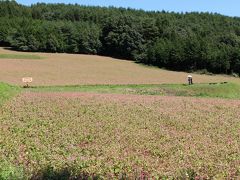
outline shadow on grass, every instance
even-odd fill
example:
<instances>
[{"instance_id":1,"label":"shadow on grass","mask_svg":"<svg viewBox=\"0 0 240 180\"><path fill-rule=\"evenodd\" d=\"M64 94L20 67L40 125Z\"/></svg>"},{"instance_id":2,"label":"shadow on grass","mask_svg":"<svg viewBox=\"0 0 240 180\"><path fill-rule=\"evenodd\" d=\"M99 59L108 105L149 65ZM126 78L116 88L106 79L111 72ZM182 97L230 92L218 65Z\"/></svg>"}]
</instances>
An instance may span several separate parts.
<instances>
[{"instance_id":1,"label":"shadow on grass","mask_svg":"<svg viewBox=\"0 0 240 180\"><path fill-rule=\"evenodd\" d=\"M91 174L90 174L86 172L82 172L72 167L67 167L59 170L55 170L53 167L49 166L34 173L34 171L30 177L26 173L22 168L18 167L19 168L6 164L7 163L0 165L0 180L7 180L11 179L15 180L23 180L27 179L34 180L87 180L110 179L128 180L132 179L137 180L160 179L174 179L185 180L185 179L189 180L202 179L202 180L209 179L208 176L200 176L192 169L183 169L176 174L175 176L171 176L172 178L163 175L162 177L161 175L154 177L149 174L149 173L142 171L134 171L130 176L123 172L119 171L114 173L114 175L109 176L105 174L106 175L100 175L95 173Z\"/></svg>"},{"instance_id":2,"label":"shadow on grass","mask_svg":"<svg viewBox=\"0 0 240 180\"><path fill-rule=\"evenodd\" d=\"M96 174L91 174L84 172L76 173L75 174L73 169L69 168L62 169L58 171L55 170L51 167L49 167L42 170L32 175L30 179L33 180L90 180L109 179L113 179L126 180L130 179L141 180L146 180L150 179L150 177L148 173L140 172L135 172L133 176L129 176L125 173L115 174L115 177L109 177Z\"/></svg>"},{"instance_id":3,"label":"shadow on grass","mask_svg":"<svg viewBox=\"0 0 240 180\"><path fill-rule=\"evenodd\" d=\"M74 174L72 169L68 168L62 169L58 171L54 170L52 167L48 167L32 175L31 180L87 180L91 179L92 180L103 179L99 176L94 174L90 174L83 172L77 173L76 175Z\"/></svg>"}]
</instances>

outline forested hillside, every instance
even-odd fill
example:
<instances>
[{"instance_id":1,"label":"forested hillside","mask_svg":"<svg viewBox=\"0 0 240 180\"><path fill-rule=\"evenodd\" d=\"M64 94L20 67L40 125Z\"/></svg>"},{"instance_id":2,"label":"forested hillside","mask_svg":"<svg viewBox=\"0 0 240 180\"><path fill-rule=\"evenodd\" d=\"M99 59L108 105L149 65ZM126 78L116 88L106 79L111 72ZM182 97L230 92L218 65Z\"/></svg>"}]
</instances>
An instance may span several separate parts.
<instances>
[{"instance_id":1,"label":"forested hillside","mask_svg":"<svg viewBox=\"0 0 240 180\"><path fill-rule=\"evenodd\" d=\"M183 14L163 12L147 12L140 10L127 9L110 7L109 8L95 7L89 7L76 5L54 4L45 4L41 3L33 5L31 7L20 5L13 1L0 1L0 45L10 45L18 50L25 51L60 52L94 54L105 55L132 60L143 63L149 64L174 70L192 71L205 69L210 72L217 73L236 73L240 74L240 18L234 18L223 16L218 14L200 13L189 13Z\"/></svg>"}]
</instances>

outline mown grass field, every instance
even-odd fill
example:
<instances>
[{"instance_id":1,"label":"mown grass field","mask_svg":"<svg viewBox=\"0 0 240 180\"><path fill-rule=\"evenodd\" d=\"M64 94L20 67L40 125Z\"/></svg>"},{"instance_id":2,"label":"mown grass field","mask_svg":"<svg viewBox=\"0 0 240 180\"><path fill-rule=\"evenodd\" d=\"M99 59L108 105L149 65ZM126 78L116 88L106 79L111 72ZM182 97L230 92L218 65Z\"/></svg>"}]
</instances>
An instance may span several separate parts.
<instances>
[{"instance_id":1,"label":"mown grass field","mask_svg":"<svg viewBox=\"0 0 240 180\"><path fill-rule=\"evenodd\" d=\"M13 96L17 94L19 91L20 93L20 87L15 86L11 86L5 83L0 83L0 105L2 105L2 104Z\"/></svg>"},{"instance_id":2,"label":"mown grass field","mask_svg":"<svg viewBox=\"0 0 240 180\"><path fill-rule=\"evenodd\" d=\"M147 95L170 96L200 97L213 98L240 99L240 84L234 83L224 83L208 84L205 83L201 84L195 84L190 86L185 84L163 84L157 85L157 84L127 85L87 85L65 86L39 86L28 89L28 91L35 92L84 92L112 94L124 94Z\"/></svg>"},{"instance_id":3,"label":"mown grass field","mask_svg":"<svg viewBox=\"0 0 240 180\"><path fill-rule=\"evenodd\" d=\"M36 59L42 59L42 57L36 55L26 54L0 54L0 59L33 59L31 60Z\"/></svg>"},{"instance_id":4,"label":"mown grass field","mask_svg":"<svg viewBox=\"0 0 240 180\"><path fill-rule=\"evenodd\" d=\"M84 55L74 54L38 53L16 52L0 48L0 57L7 54L10 57L6 59L0 59L0 81L12 84L22 85L22 77L33 77L33 86L68 85L76 85L109 84L172 84L187 83L187 77L188 73L169 71L153 67L149 67L129 61L116 59L107 57ZM225 81L230 82L240 83L240 79L228 76L218 75L213 76L194 74L192 79L196 83L225 82ZM10 56L21 57L20 59L12 58ZM29 60L29 57L38 57L41 59L34 58ZM22 56L29 56L23 60Z\"/></svg>"}]
</instances>

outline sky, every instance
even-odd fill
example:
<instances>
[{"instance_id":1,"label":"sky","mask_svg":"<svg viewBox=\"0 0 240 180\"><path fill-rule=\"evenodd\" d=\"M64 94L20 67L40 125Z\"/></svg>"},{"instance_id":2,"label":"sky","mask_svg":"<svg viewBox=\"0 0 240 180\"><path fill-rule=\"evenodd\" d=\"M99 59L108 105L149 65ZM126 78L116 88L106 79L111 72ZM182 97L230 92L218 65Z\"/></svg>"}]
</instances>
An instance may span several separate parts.
<instances>
[{"instance_id":1,"label":"sky","mask_svg":"<svg viewBox=\"0 0 240 180\"><path fill-rule=\"evenodd\" d=\"M34 4L38 2L53 3L58 3L75 4L75 3L83 5L104 6L126 7L135 8L133 9L153 10L157 10L162 11L160 10L179 12L209 12L218 13L229 16L236 16L240 17L240 0L17 0L17 2L21 4L28 5Z\"/></svg>"}]
</instances>

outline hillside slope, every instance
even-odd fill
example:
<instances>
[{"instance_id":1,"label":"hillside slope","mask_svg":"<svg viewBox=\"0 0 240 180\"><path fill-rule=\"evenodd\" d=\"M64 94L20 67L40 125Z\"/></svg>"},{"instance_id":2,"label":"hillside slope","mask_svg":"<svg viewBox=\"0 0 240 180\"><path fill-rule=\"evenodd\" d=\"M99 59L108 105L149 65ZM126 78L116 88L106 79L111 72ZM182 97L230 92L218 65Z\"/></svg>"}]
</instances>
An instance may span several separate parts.
<instances>
[{"instance_id":1,"label":"hillside slope","mask_svg":"<svg viewBox=\"0 0 240 180\"><path fill-rule=\"evenodd\" d=\"M186 83L187 73L163 70L158 68L145 66L140 64L137 64L131 61L119 60L113 58L90 55L75 55L69 54L47 53L25 53L12 51L0 48L0 54L5 55L7 54L13 56L13 55L19 59L7 58L0 59L1 66L0 67L0 81L12 84L22 85L21 77L29 76L33 77L34 81L32 85L69 85L92 84L152 84L175 83ZM215 75L217 76L200 75L194 74L193 77L194 82L198 83L221 82L225 81L232 82L240 82L240 79L227 76ZM33 60L28 58L33 57Z\"/></svg>"},{"instance_id":2,"label":"hillside slope","mask_svg":"<svg viewBox=\"0 0 240 180\"><path fill-rule=\"evenodd\" d=\"M0 1L0 45L11 46L20 51L69 53L103 55L117 58L134 60L135 61L177 71L204 70L218 74L224 73L229 74L235 73L240 75L240 18L234 18L212 13L184 13L156 12L110 7L109 8L93 7L88 7L79 5L53 4L38 3L31 6L26 6L19 4L14 1Z\"/></svg>"}]
</instances>

